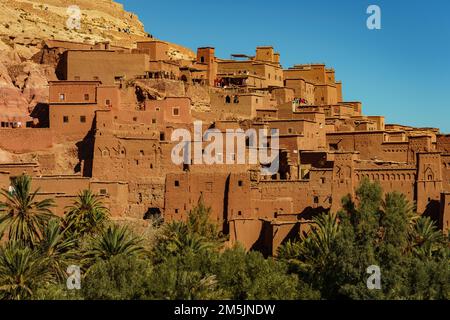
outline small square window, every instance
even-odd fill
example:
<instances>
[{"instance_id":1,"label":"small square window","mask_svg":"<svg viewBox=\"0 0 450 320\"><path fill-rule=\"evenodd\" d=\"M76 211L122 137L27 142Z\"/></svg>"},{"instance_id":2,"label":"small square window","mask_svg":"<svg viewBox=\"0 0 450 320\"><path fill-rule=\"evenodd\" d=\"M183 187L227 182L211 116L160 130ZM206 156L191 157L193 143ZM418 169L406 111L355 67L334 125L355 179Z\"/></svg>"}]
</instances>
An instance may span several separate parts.
<instances>
[{"instance_id":1,"label":"small square window","mask_svg":"<svg viewBox=\"0 0 450 320\"><path fill-rule=\"evenodd\" d=\"M174 184L176 186L174 187L179 187L180 185L180 183L177 179Z\"/></svg>"},{"instance_id":2,"label":"small square window","mask_svg":"<svg viewBox=\"0 0 450 320\"><path fill-rule=\"evenodd\" d=\"M107 194L107 190L105 189L100 189L100 195L106 195Z\"/></svg>"},{"instance_id":3,"label":"small square window","mask_svg":"<svg viewBox=\"0 0 450 320\"><path fill-rule=\"evenodd\" d=\"M180 115L180 111L179 108L173 108L173 116L179 116Z\"/></svg>"},{"instance_id":4,"label":"small square window","mask_svg":"<svg viewBox=\"0 0 450 320\"><path fill-rule=\"evenodd\" d=\"M137 117L133 117L133 121L136 122L137 122Z\"/></svg>"},{"instance_id":5,"label":"small square window","mask_svg":"<svg viewBox=\"0 0 450 320\"><path fill-rule=\"evenodd\" d=\"M69 121L69 117L67 116L63 116L63 121L64 123L68 123Z\"/></svg>"},{"instance_id":6,"label":"small square window","mask_svg":"<svg viewBox=\"0 0 450 320\"><path fill-rule=\"evenodd\" d=\"M175 213L178 214L179 213L179 209L175 209Z\"/></svg>"},{"instance_id":7,"label":"small square window","mask_svg":"<svg viewBox=\"0 0 450 320\"><path fill-rule=\"evenodd\" d=\"M241 180L238 181L238 186L241 187L243 186L243 181Z\"/></svg>"},{"instance_id":8,"label":"small square window","mask_svg":"<svg viewBox=\"0 0 450 320\"><path fill-rule=\"evenodd\" d=\"M59 100L61 101L65 101L65 94L59 94Z\"/></svg>"},{"instance_id":9,"label":"small square window","mask_svg":"<svg viewBox=\"0 0 450 320\"><path fill-rule=\"evenodd\" d=\"M152 119L152 124L156 124L157 123L156 119Z\"/></svg>"},{"instance_id":10,"label":"small square window","mask_svg":"<svg viewBox=\"0 0 450 320\"><path fill-rule=\"evenodd\" d=\"M108 106L112 105L111 104L111 100L107 99L106 98L105 104Z\"/></svg>"},{"instance_id":11,"label":"small square window","mask_svg":"<svg viewBox=\"0 0 450 320\"><path fill-rule=\"evenodd\" d=\"M84 100L87 101L89 101L89 94L85 94L84 96Z\"/></svg>"},{"instance_id":12,"label":"small square window","mask_svg":"<svg viewBox=\"0 0 450 320\"><path fill-rule=\"evenodd\" d=\"M86 116L80 116L80 122L82 123L86 123Z\"/></svg>"}]
</instances>

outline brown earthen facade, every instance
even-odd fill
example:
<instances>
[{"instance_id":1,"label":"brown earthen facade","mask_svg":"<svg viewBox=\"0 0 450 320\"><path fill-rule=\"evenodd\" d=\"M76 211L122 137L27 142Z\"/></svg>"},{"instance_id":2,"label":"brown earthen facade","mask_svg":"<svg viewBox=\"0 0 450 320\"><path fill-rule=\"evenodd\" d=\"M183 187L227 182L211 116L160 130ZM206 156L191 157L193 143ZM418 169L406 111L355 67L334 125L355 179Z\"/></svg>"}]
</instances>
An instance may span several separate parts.
<instances>
[{"instance_id":1,"label":"brown earthen facade","mask_svg":"<svg viewBox=\"0 0 450 320\"><path fill-rule=\"evenodd\" d=\"M49 41L42 51L40 62L54 68L59 80L49 82L48 119L33 118L34 128L0 128L0 151L8 154L9 159L0 158L0 186L7 189L11 178L24 173L31 175L41 197L54 197L57 204L56 213L61 215L80 190L89 188L101 195L115 218L147 219L160 213L166 221L185 219L201 196L212 210L212 218L229 237L231 243L240 242L248 249L257 249L273 255L281 243L308 229L311 218L326 210L339 211L341 198L353 193L363 178L379 182L385 192L399 191L416 205L418 213L430 216L438 222L443 231L448 232L450 220L450 137L432 128L416 128L386 123L383 116L364 116L361 102L347 102L343 100L342 83L335 80L335 71L322 64L298 65L284 70L280 63L280 55L271 47L257 47L255 56L233 55L233 59L218 59L212 47L199 48L194 60L178 60L170 55L167 43L155 40L138 42L132 50L101 44L94 46ZM202 129L213 129L225 138L227 130L279 130L279 169L271 175L260 174L264 163L247 164L229 163L221 151L215 151L219 163L210 165L197 162L207 148L207 142L195 140L194 125L195 120L203 120ZM191 142L200 146L200 155L190 154L188 163L176 164L172 162L172 153L178 142L170 139L177 129L184 129L191 134ZM260 146L251 146L244 140L244 157L248 158ZM232 161L239 156L238 149L233 149Z\"/></svg>"}]
</instances>

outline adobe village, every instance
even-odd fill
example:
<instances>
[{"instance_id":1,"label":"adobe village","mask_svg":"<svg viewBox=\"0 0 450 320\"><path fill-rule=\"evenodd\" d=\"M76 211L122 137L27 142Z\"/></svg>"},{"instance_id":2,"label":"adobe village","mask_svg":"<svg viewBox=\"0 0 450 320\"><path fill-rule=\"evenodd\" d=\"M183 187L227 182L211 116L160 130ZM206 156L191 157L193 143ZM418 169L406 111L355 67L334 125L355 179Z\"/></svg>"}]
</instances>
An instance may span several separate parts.
<instances>
[{"instance_id":1,"label":"adobe village","mask_svg":"<svg viewBox=\"0 0 450 320\"><path fill-rule=\"evenodd\" d=\"M33 178L33 188L39 188L38 198L54 198L57 205L53 212L61 216L82 190L89 189L101 196L116 221L145 221L160 215L165 221L184 220L202 196L206 205L211 207L212 219L229 238L230 245L240 241L247 249L257 249L268 255L275 254L280 245L308 228L313 217L327 210L334 212L341 208L341 199L355 190L364 177L379 182L385 192L400 191L415 205L418 213L433 218L444 232L448 232L450 220L450 137L433 128L418 128L385 122L383 115L365 115L363 102L345 100L343 86L333 68L324 64L300 62L296 66L281 66L279 53L271 46L259 46L251 53L236 53L228 57L216 57L213 43L194 51L157 39L145 33L137 17L110 1L97 1L108 14L103 16L94 10L87 10L89 17L82 16L81 31L65 30L64 34L51 31L51 25L64 24L64 14L57 14L57 4L65 1L44 1L55 5L45 7L38 1L7 1L10 5L8 15L22 20L23 30L13 30L10 24L1 25L0 85L0 187L8 189L13 178L25 174ZM202 121L204 130L215 129L225 135L228 129L279 130L279 167L275 175L263 175L261 169L265 164L227 164L224 154L216 153L219 164L172 163L172 151L179 141L172 141L172 133L179 128L193 131L195 121ZM27 30L29 20L45 12L45 16L55 18L45 32ZM247 155L254 146L246 139ZM118 18L125 25L111 27ZM205 147L207 142L192 141Z\"/></svg>"}]
</instances>

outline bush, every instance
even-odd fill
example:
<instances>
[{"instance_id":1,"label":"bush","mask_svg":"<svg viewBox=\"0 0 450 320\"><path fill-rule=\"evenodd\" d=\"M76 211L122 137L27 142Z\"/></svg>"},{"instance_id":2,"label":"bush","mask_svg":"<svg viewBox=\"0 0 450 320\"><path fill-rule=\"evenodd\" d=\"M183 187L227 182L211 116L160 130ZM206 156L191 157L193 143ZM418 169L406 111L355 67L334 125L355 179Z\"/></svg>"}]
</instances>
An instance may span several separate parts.
<instances>
[{"instance_id":1,"label":"bush","mask_svg":"<svg viewBox=\"0 0 450 320\"><path fill-rule=\"evenodd\" d=\"M145 298L145 290L146 282L149 278L152 270L148 260L140 259L134 256L129 256L117 255L106 261L100 261L93 265L86 276L82 281L81 286L81 291L85 300L133 300Z\"/></svg>"}]
</instances>

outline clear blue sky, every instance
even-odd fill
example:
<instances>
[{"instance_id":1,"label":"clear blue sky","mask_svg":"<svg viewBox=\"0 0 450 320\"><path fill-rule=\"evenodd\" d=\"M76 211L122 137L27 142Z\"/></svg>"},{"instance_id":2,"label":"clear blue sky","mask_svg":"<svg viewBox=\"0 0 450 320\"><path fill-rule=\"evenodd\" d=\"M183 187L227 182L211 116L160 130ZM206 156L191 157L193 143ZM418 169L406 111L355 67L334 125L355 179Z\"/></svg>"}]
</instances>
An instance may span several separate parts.
<instances>
[{"instance_id":1,"label":"clear blue sky","mask_svg":"<svg viewBox=\"0 0 450 320\"><path fill-rule=\"evenodd\" d=\"M385 115L387 123L398 123L416 126L439 127L445 134L450 132L450 0L340 0L280 0L276 1L260 0L119 0L128 10L136 13L144 23L147 31L160 39L180 44L192 49L203 46L214 46L218 57L227 58L233 53L254 54L255 47L261 45L273 45L281 54L281 62L285 68L299 63L322 62L336 69L336 78L343 81L345 101L362 101L365 115ZM366 26L367 15L366 10L370 4L379 4L382 14L382 30L368 30Z\"/></svg>"}]
</instances>

